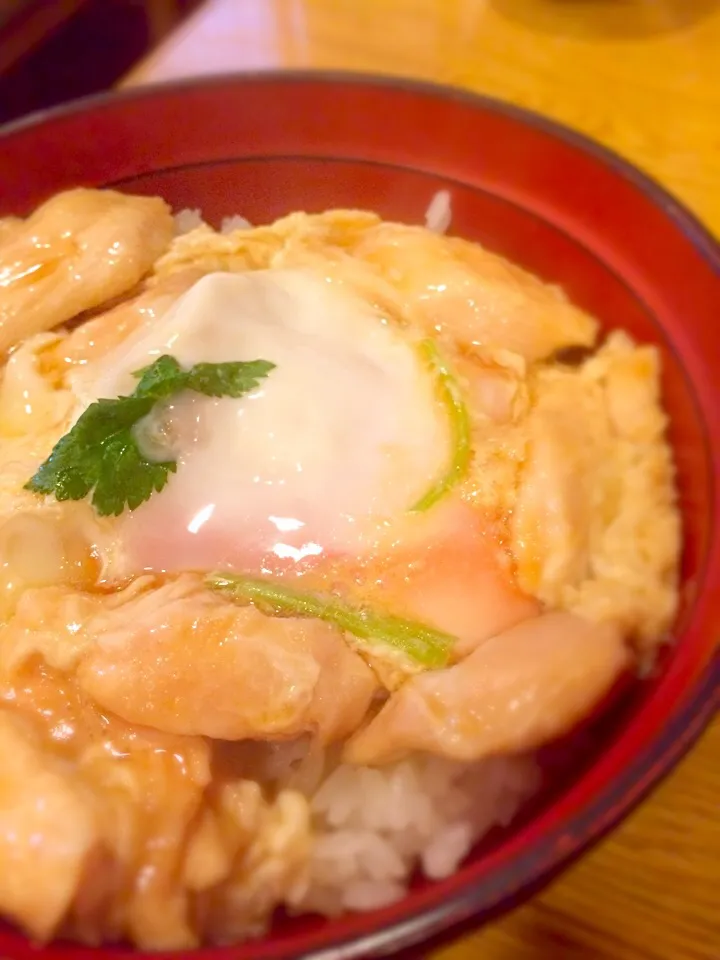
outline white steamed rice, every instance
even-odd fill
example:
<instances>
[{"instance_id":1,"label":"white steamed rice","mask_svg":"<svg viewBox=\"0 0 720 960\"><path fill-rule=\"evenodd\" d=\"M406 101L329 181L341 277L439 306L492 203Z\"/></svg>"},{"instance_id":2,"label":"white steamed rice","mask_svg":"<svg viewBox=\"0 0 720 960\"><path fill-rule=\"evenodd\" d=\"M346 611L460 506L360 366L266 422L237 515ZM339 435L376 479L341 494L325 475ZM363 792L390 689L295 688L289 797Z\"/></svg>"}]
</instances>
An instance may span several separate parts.
<instances>
[{"instance_id":1,"label":"white steamed rice","mask_svg":"<svg viewBox=\"0 0 720 960\"><path fill-rule=\"evenodd\" d=\"M429 205L425 214L425 225L427 229L433 232L442 234L446 233L451 224L452 218L451 196L449 191L442 190L435 193Z\"/></svg>"},{"instance_id":2,"label":"white steamed rice","mask_svg":"<svg viewBox=\"0 0 720 960\"><path fill-rule=\"evenodd\" d=\"M248 769L271 789L289 788L302 792L310 802L313 837L309 868L287 900L292 912L314 912L331 916L347 911L362 911L380 908L402 898L417 867L428 879L439 880L455 872L475 844L493 828L507 826L541 784L541 771L533 756L498 757L471 764L422 755L380 768L357 767L338 763L336 747L326 753L318 746L308 749L308 741L304 739L285 744L257 745L247 757Z\"/></svg>"},{"instance_id":3,"label":"white steamed rice","mask_svg":"<svg viewBox=\"0 0 720 960\"><path fill-rule=\"evenodd\" d=\"M494 758L470 765L432 757L416 757L388 767L376 769L338 766L321 784L312 796L311 807L315 835L308 881L296 894L294 909L332 915L348 910L357 911L377 909L402 898L417 865L428 879L439 880L455 872L475 844L494 827L508 825L523 804L540 786L540 770L531 757Z\"/></svg>"},{"instance_id":4,"label":"white steamed rice","mask_svg":"<svg viewBox=\"0 0 720 960\"><path fill-rule=\"evenodd\" d=\"M450 228L452 217L451 196L449 191L441 190L434 194L425 213L425 227L433 232L444 234ZM176 235L187 233L203 225L204 222L200 208L191 209L187 208L180 211L174 215ZM236 230L248 229L253 225L246 219L238 214L222 218L220 233L229 234Z\"/></svg>"}]
</instances>

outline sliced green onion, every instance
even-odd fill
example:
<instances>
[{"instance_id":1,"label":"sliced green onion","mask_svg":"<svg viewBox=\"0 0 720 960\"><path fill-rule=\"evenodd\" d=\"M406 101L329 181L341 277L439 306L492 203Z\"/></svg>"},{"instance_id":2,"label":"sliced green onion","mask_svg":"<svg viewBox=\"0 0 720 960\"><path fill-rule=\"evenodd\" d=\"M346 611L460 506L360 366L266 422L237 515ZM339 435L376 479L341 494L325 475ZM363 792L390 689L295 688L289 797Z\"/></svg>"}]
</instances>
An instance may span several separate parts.
<instances>
[{"instance_id":1,"label":"sliced green onion","mask_svg":"<svg viewBox=\"0 0 720 960\"><path fill-rule=\"evenodd\" d=\"M383 615L363 607L355 607L335 597L323 597L310 593L293 590L277 582L257 577L237 575L210 574L205 581L207 586L237 601L252 603L263 612L273 616L293 616L319 619L373 645L386 645L400 651L424 668L437 669L446 665L456 638L422 624L390 615Z\"/></svg>"},{"instance_id":2,"label":"sliced green onion","mask_svg":"<svg viewBox=\"0 0 720 960\"><path fill-rule=\"evenodd\" d=\"M419 345L421 355L431 368L436 378L439 398L445 407L449 418L451 432L452 454L448 469L421 498L411 509L415 512L425 511L433 506L467 475L472 456L470 417L464 402L460 385L444 361L433 340L424 340Z\"/></svg>"}]
</instances>

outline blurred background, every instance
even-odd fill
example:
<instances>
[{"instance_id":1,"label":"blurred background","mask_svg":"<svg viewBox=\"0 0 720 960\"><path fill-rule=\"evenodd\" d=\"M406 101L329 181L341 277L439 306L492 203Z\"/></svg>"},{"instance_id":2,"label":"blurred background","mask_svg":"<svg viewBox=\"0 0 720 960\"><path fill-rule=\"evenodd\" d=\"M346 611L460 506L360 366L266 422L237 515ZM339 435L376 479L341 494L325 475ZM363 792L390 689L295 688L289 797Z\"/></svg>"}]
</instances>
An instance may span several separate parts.
<instances>
[{"instance_id":1,"label":"blurred background","mask_svg":"<svg viewBox=\"0 0 720 960\"><path fill-rule=\"evenodd\" d=\"M201 0L0 0L0 124L35 109L51 106L69 99L104 90L111 86L139 59L160 41L200 4Z\"/></svg>"}]
</instances>

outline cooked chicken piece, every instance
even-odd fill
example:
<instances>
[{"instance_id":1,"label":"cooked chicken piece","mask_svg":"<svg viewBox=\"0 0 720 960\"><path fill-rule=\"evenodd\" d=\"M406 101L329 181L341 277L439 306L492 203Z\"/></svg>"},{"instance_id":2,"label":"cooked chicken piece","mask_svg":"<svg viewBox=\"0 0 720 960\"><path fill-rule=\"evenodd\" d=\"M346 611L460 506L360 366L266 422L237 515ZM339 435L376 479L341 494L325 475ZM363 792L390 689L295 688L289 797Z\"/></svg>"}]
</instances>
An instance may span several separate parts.
<instances>
[{"instance_id":1,"label":"cooked chicken piece","mask_svg":"<svg viewBox=\"0 0 720 960\"><path fill-rule=\"evenodd\" d=\"M611 625L597 626L567 613L549 613L522 623L482 644L461 663L441 671L428 672L409 679L387 702L378 715L346 745L343 758L349 763L374 765L394 761L415 749L464 761L475 761L490 755L530 751L566 732L586 716L607 693L630 661L620 632Z\"/></svg>"},{"instance_id":2,"label":"cooked chicken piece","mask_svg":"<svg viewBox=\"0 0 720 960\"><path fill-rule=\"evenodd\" d=\"M84 379L82 371L76 368L90 368L145 326L155 323L203 274L201 270L189 268L162 278L144 287L136 295L101 313L76 327L41 355L41 367L45 373L70 373L73 387ZM93 374L88 370L88 376L97 375L97 370Z\"/></svg>"},{"instance_id":3,"label":"cooked chicken piece","mask_svg":"<svg viewBox=\"0 0 720 960\"><path fill-rule=\"evenodd\" d=\"M160 730L232 740L285 738L313 730L324 742L341 739L355 729L366 712L378 684L360 657L349 649L338 632L323 623L306 620L268 618L252 607L241 608L198 588L196 581L188 577L150 592L90 621L86 630L94 642L79 670L79 684L99 703L130 722L146 724Z\"/></svg>"},{"instance_id":4,"label":"cooked chicken piece","mask_svg":"<svg viewBox=\"0 0 720 960\"><path fill-rule=\"evenodd\" d=\"M92 642L84 626L101 610L101 600L97 597L73 588L67 584L56 585L61 579L56 570L52 585L42 584L42 568L35 582L23 583L24 589L14 604L6 623L0 630L0 675L13 676L16 671L37 655L52 668L66 672L72 672ZM51 554L56 546L45 542L45 534L41 534L43 549ZM31 522L26 529L30 532L43 520L31 516ZM20 580L25 571L22 567L16 575Z\"/></svg>"},{"instance_id":5,"label":"cooked chicken piece","mask_svg":"<svg viewBox=\"0 0 720 960\"><path fill-rule=\"evenodd\" d=\"M371 671L334 628L312 620L268 618L252 607L239 607L203 589L197 578L189 575L157 588L138 581L120 594L104 598L57 587L26 592L2 636L2 659L16 663L38 652L50 666L65 670L76 669L79 685L100 705L130 723L143 724L168 733L195 734L228 740L288 738L311 730L324 742L341 739L358 727L378 686Z\"/></svg>"},{"instance_id":6,"label":"cooked chicken piece","mask_svg":"<svg viewBox=\"0 0 720 960\"><path fill-rule=\"evenodd\" d=\"M0 752L3 758L0 767L0 912L21 925L35 938L42 940L51 937L68 910L87 864L99 841L94 806L66 767L37 743L33 730L3 708L0 712Z\"/></svg>"},{"instance_id":7,"label":"cooked chicken piece","mask_svg":"<svg viewBox=\"0 0 720 960\"><path fill-rule=\"evenodd\" d=\"M561 292L499 256L463 240L434 235L423 229L395 224L382 224L367 231L353 252L358 257L375 265L393 286L404 295L408 314L417 317L429 335L445 337L462 346L488 349L501 348L519 354L529 361L541 359L564 347L593 345L598 325L593 319L567 301Z\"/></svg>"},{"instance_id":8,"label":"cooked chicken piece","mask_svg":"<svg viewBox=\"0 0 720 960\"><path fill-rule=\"evenodd\" d=\"M0 236L0 353L4 353L18 342L36 333L49 330L71 319L79 313L119 296L137 284L167 247L173 235L173 220L169 209L162 199L128 196L112 191L77 189L56 195L40 207L19 227L8 230L5 239Z\"/></svg>"}]
</instances>

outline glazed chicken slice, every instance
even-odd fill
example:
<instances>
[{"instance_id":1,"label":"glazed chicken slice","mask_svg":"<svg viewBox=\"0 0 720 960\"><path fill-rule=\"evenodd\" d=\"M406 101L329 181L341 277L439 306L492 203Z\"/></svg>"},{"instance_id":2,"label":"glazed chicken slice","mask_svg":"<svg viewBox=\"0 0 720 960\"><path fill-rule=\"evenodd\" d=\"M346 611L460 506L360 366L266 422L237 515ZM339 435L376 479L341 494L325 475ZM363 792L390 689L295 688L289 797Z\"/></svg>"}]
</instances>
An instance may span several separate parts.
<instances>
[{"instance_id":1,"label":"glazed chicken slice","mask_svg":"<svg viewBox=\"0 0 720 960\"><path fill-rule=\"evenodd\" d=\"M375 765L390 762L416 750L465 761L476 761L487 756L533 750L568 731L595 707L630 663L621 633L610 625L595 625L572 614L550 613L521 623L482 644L461 663L441 671L428 672L409 679L387 702L378 715L348 743L343 756L348 763Z\"/></svg>"},{"instance_id":2,"label":"glazed chicken slice","mask_svg":"<svg viewBox=\"0 0 720 960\"><path fill-rule=\"evenodd\" d=\"M597 325L593 319L567 301L561 291L545 284L519 267L478 246L462 240L434 235L421 228L392 224L383 224L368 230L353 252L364 261L372 263L403 297L409 317L418 319L429 335L445 337L464 347L491 349L500 348L517 353L529 361L539 360L562 348L573 346L591 346L595 341Z\"/></svg>"},{"instance_id":3,"label":"glazed chicken slice","mask_svg":"<svg viewBox=\"0 0 720 960\"><path fill-rule=\"evenodd\" d=\"M240 608L193 588L191 580L182 580L90 621L87 629L94 645L79 671L79 683L98 703L129 721L172 733L197 734L226 740L288 738L311 730L325 743L342 738L355 729L366 712L377 686L373 673L332 628L314 621L268 618L252 607Z\"/></svg>"},{"instance_id":4,"label":"glazed chicken slice","mask_svg":"<svg viewBox=\"0 0 720 960\"><path fill-rule=\"evenodd\" d=\"M143 329L149 328L163 317L181 295L188 291L193 284L203 276L202 270L188 268L142 286L137 294L106 310L73 329L58 341L44 359L46 369L51 366L62 372L71 372L73 385L85 378L77 376L81 367L86 376L92 374L96 364L100 364L107 355Z\"/></svg>"},{"instance_id":5,"label":"glazed chicken slice","mask_svg":"<svg viewBox=\"0 0 720 960\"><path fill-rule=\"evenodd\" d=\"M0 233L0 353L4 353L21 340L64 323L84 311L124 294L138 283L168 246L173 235L173 220L169 209L162 199L128 196L112 191L76 189L52 197L20 225L14 223Z\"/></svg>"},{"instance_id":6,"label":"glazed chicken slice","mask_svg":"<svg viewBox=\"0 0 720 960\"><path fill-rule=\"evenodd\" d=\"M76 671L79 686L102 707L125 720L170 733L206 736L226 740L287 738L311 731L324 743L343 738L356 729L365 714L378 686L372 671L333 628L318 621L268 618L252 607L239 607L205 590L198 578L188 575L159 587L138 582L113 598L103 598L57 587L26 592L1 638L4 663L39 653L52 668Z\"/></svg>"}]
</instances>

